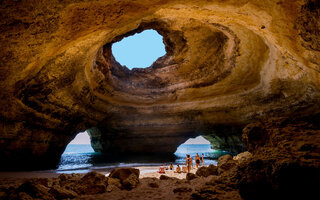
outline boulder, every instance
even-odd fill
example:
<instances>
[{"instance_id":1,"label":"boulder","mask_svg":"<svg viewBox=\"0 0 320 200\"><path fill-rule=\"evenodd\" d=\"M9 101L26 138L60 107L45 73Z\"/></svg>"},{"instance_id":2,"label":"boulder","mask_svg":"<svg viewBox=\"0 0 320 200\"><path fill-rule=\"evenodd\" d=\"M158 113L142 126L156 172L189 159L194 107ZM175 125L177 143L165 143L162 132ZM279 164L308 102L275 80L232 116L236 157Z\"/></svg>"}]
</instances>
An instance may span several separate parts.
<instances>
[{"instance_id":1,"label":"boulder","mask_svg":"<svg viewBox=\"0 0 320 200\"><path fill-rule=\"evenodd\" d=\"M225 172L230 170L236 166L237 166L238 162L232 159L234 158L230 155L223 155L225 156L221 156L218 160L218 166L217 164L218 169L218 173L219 175Z\"/></svg>"},{"instance_id":2,"label":"boulder","mask_svg":"<svg viewBox=\"0 0 320 200\"><path fill-rule=\"evenodd\" d=\"M166 176L167 175L161 175L160 178L160 180L180 180L178 178Z\"/></svg>"},{"instance_id":3,"label":"boulder","mask_svg":"<svg viewBox=\"0 0 320 200\"><path fill-rule=\"evenodd\" d=\"M50 180L47 178L34 178L30 180L32 182L37 184L42 185L46 187L48 187L52 184Z\"/></svg>"},{"instance_id":4,"label":"boulder","mask_svg":"<svg viewBox=\"0 0 320 200\"><path fill-rule=\"evenodd\" d=\"M108 180L108 179L105 175L95 172L90 172L88 173L84 176L81 178L81 183L86 184L95 184L99 183L103 184L107 184Z\"/></svg>"},{"instance_id":5,"label":"boulder","mask_svg":"<svg viewBox=\"0 0 320 200\"><path fill-rule=\"evenodd\" d=\"M199 176L205 177L209 176L208 172L207 167L204 166L197 169L199 170L196 171L196 175Z\"/></svg>"},{"instance_id":6,"label":"boulder","mask_svg":"<svg viewBox=\"0 0 320 200\"><path fill-rule=\"evenodd\" d=\"M188 180L192 180L198 177L198 176L192 173L187 173L186 178Z\"/></svg>"},{"instance_id":7,"label":"boulder","mask_svg":"<svg viewBox=\"0 0 320 200\"><path fill-rule=\"evenodd\" d=\"M53 195L56 199L71 199L77 196L77 193L71 190L69 190L65 188L57 186L53 186L49 191L49 193Z\"/></svg>"},{"instance_id":8,"label":"boulder","mask_svg":"<svg viewBox=\"0 0 320 200\"><path fill-rule=\"evenodd\" d=\"M108 186L112 185L116 187L121 188L122 186L120 180L121 179L113 178L108 177Z\"/></svg>"},{"instance_id":9,"label":"boulder","mask_svg":"<svg viewBox=\"0 0 320 200\"><path fill-rule=\"evenodd\" d=\"M252 154L250 152L246 151L247 152L243 152L233 157L233 160L239 161L237 162L240 164L244 162L247 161L251 158L252 158Z\"/></svg>"},{"instance_id":10,"label":"boulder","mask_svg":"<svg viewBox=\"0 0 320 200\"><path fill-rule=\"evenodd\" d=\"M9 199L13 199L26 200L33 200L35 199L31 197L31 196L24 192L20 192L17 196L13 197L14 196L10 196Z\"/></svg>"},{"instance_id":11,"label":"boulder","mask_svg":"<svg viewBox=\"0 0 320 200\"><path fill-rule=\"evenodd\" d=\"M227 162L228 161L233 159L234 158L230 155L224 155L218 158L218 168L219 166L220 165Z\"/></svg>"},{"instance_id":12,"label":"boulder","mask_svg":"<svg viewBox=\"0 0 320 200\"><path fill-rule=\"evenodd\" d=\"M60 181L66 181L69 177L69 175L67 174L60 174L58 178L59 178Z\"/></svg>"},{"instance_id":13,"label":"boulder","mask_svg":"<svg viewBox=\"0 0 320 200\"><path fill-rule=\"evenodd\" d=\"M108 185L107 188L107 192L117 191L121 189L120 188L114 185Z\"/></svg>"},{"instance_id":14,"label":"boulder","mask_svg":"<svg viewBox=\"0 0 320 200\"><path fill-rule=\"evenodd\" d=\"M139 178L135 175L137 174L130 174L128 178L124 180L123 180L122 184L123 188L124 188L128 190L130 190L136 187L137 187L137 186L139 183Z\"/></svg>"},{"instance_id":15,"label":"boulder","mask_svg":"<svg viewBox=\"0 0 320 200\"><path fill-rule=\"evenodd\" d=\"M218 166L212 165L207 166L209 167L204 167L206 166L198 168L197 172L196 170L196 175L198 176L207 177L211 175L216 175L218 174L217 167Z\"/></svg>"},{"instance_id":16,"label":"boulder","mask_svg":"<svg viewBox=\"0 0 320 200\"><path fill-rule=\"evenodd\" d=\"M54 200L55 198L48 192L48 188L47 188L42 185L28 181L27 181L22 184L15 190L15 194L18 194L18 196L22 195L25 196L29 196L32 198L37 199L50 200ZM26 193L28 195L25 195ZM25 194L23 194L24 192Z\"/></svg>"},{"instance_id":17,"label":"boulder","mask_svg":"<svg viewBox=\"0 0 320 200\"><path fill-rule=\"evenodd\" d=\"M211 164L211 166L210 164L207 168L207 171L209 175L217 175L218 174L218 170L217 166Z\"/></svg>"},{"instance_id":18,"label":"boulder","mask_svg":"<svg viewBox=\"0 0 320 200\"><path fill-rule=\"evenodd\" d=\"M106 192L107 187L108 183L108 178L103 175L96 172L92 172L88 173L78 181L78 183L75 187L75 191L79 194L87 194L89 195L102 193Z\"/></svg>"},{"instance_id":19,"label":"boulder","mask_svg":"<svg viewBox=\"0 0 320 200\"><path fill-rule=\"evenodd\" d=\"M120 179L121 183L126 179L132 174L134 174L139 178L140 173L139 169L131 168L118 168L116 169L115 169L110 173L109 177L111 178L115 178Z\"/></svg>"},{"instance_id":20,"label":"boulder","mask_svg":"<svg viewBox=\"0 0 320 200\"><path fill-rule=\"evenodd\" d=\"M119 169L115 169L110 173L109 178L112 178L119 179L121 184L122 184L122 188L129 190L130 190L136 187L139 183L139 176L140 172L138 169L132 168L117 168Z\"/></svg>"},{"instance_id":21,"label":"boulder","mask_svg":"<svg viewBox=\"0 0 320 200\"><path fill-rule=\"evenodd\" d=\"M105 193L107 190L107 186L103 184L87 185L82 185L80 184L79 186L75 188L75 190L78 194L85 195L92 195L96 194Z\"/></svg>"}]
</instances>

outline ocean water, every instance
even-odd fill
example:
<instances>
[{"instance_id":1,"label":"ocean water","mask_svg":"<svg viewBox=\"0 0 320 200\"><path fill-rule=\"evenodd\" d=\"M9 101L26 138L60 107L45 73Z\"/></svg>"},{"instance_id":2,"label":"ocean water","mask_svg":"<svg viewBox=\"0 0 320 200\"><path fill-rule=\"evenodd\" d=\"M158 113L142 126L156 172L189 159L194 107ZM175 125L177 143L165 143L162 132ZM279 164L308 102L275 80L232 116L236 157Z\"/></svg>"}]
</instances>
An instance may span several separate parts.
<instances>
[{"instance_id":1,"label":"ocean water","mask_svg":"<svg viewBox=\"0 0 320 200\"><path fill-rule=\"evenodd\" d=\"M180 164L184 164L186 155L188 154L194 159L197 153L201 157L202 154L204 154L204 164L207 165L213 164L216 165L217 163L217 159L221 156L227 154L229 154L229 152L216 150L212 149L210 144L183 144L178 147L176 152L173 154L176 156L176 160L175 163Z\"/></svg>"},{"instance_id":2,"label":"ocean water","mask_svg":"<svg viewBox=\"0 0 320 200\"><path fill-rule=\"evenodd\" d=\"M205 160L205 165L213 164L217 164L217 158L222 155L228 154L228 152L213 150L209 144L184 144L180 145L175 153L171 157L170 155L160 156L141 155L135 156L115 156L94 152L90 144L69 144L64 152L61 157L60 162L56 171L59 173L84 173L97 170L110 171L116 167L126 167L149 166L157 166L163 164L184 164L186 154L190 154L194 158L197 152L200 156L203 152Z\"/></svg>"}]
</instances>

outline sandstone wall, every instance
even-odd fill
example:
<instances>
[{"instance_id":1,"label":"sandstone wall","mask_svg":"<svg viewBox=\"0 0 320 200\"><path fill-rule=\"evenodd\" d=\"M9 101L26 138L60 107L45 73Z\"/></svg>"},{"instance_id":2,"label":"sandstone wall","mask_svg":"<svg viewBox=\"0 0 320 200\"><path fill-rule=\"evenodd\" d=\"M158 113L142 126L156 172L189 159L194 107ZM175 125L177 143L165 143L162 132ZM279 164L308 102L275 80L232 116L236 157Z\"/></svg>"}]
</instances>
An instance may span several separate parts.
<instances>
[{"instance_id":1,"label":"sandstone wall","mask_svg":"<svg viewBox=\"0 0 320 200\"><path fill-rule=\"evenodd\" d=\"M0 155L8 164L27 159L38 164L55 163L67 144L78 132L94 127L99 128L100 134L92 134L96 142L96 150L107 152L174 152L177 146L189 138L202 134L217 138L225 138L227 145L217 144L222 148L237 151L241 150L239 131L233 131L249 123L271 117L314 114L319 112L320 66L319 35L319 4L317 0L267 1L258 0L196 1L175 0L121 1L49 1L41 0L16 1L4 0L0 5L1 52L0 75ZM110 49L112 43L120 40L124 37L148 29L155 29L163 36L167 54L148 68L130 70L116 62Z\"/></svg>"}]
</instances>

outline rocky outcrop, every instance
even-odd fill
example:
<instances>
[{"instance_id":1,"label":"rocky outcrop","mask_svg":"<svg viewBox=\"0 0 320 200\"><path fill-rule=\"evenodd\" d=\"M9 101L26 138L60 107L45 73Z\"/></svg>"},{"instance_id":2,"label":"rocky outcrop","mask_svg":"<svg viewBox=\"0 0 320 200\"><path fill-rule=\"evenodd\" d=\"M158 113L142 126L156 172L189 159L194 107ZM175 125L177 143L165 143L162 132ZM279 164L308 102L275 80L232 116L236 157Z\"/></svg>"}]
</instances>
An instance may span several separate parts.
<instances>
[{"instance_id":1,"label":"rocky outcrop","mask_svg":"<svg viewBox=\"0 0 320 200\"><path fill-rule=\"evenodd\" d=\"M234 161L232 156L230 155L223 155L225 156L221 156L218 160L218 174L221 174L227 171L229 171L233 168L236 167L237 163L238 162Z\"/></svg>"},{"instance_id":2,"label":"rocky outcrop","mask_svg":"<svg viewBox=\"0 0 320 200\"><path fill-rule=\"evenodd\" d=\"M317 186L320 181L320 148L319 115L301 119L278 118L265 122L261 122L250 124L244 129L243 139L250 153L243 154L236 157L224 156L219 159L218 166L219 175L214 178L197 192L192 195L196 199L224 199L232 195L232 199L273 199L277 198L286 199L312 199L317 193ZM237 162L239 157L242 157L241 162Z\"/></svg>"},{"instance_id":3,"label":"rocky outcrop","mask_svg":"<svg viewBox=\"0 0 320 200\"><path fill-rule=\"evenodd\" d=\"M109 176L110 178L119 179L121 184L122 184L122 187L128 190L130 190L138 186L139 182L139 178L140 172L138 169L130 168L117 168L119 169L114 169L110 174Z\"/></svg>"},{"instance_id":4,"label":"rocky outcrop","mask_svg":"<svg viewBox=\"0 0 320 200\"><path fill-rule=\"evenodd\" d=\"M192 173L187 173L186 176L186 180L192 180L197 178L197 175L196 175Z\"/></svg>"},{"instance_id":5,"label":"rocky outcrop","mask_svg":"<svg viewBox=\"0 0 320 200\"><path fill-rule=\"evenodd\" d=\"M40 199L49 200L72 199L81 196L99 195L100 194L110 192L116 192L122 190L130 190L136 188L139 183L139 175L140 171L138 169L130 168L119 168L110 173L109 177L96 172L90 172L84 175L78 174L74 174L70 175L66 174L62 174L57 178L53 178L31 179L26 181L21 184L11 186L7 186L3 184L0 184L0 190L4 193L0 193L0 199Z\"/></svg>"},{"instance_id":6,"label":"rocky outcrop","mask_svg":"<svg viewBox=\"0 0 320 200\"><path fill-rule=\"evenodd\" d=\"M233 161L234 160L238 161L238 163L242 163L247 161L247 160L251 159L252 155L250 152L246 151L246 152L241 153L233 157Z\"/></svg>"},{"instance_id":7,"label":"rocky outcrop","mask_svg":"<svg viewBox=\"0 0 320 200\"><path fill-rule=\"evenodd\" d=\"M216 166L214 165L209 165L208 167L204 167L206 166L201 167L196 171L196 175L198 176L207 177L211 175L218 175L218 170Z\"/></svg>"},{"instance_id":8,"label":"rocky outcrop","mask_svg":"<svg viewBox=\"0 0 320 200\"><path fill-rule=\"evenodd\" d=\"M0 5L0 39L2 48L0 54L0 153L2 163L1 168L54 168L65 148L78 132L89 129L94 149L99 152L118 153L173 153L179 145L191 137L207 134L215 148L235 152L245 151L241 139L241 130L247 124L272 117L291 116L306 116L312 113L319 113L320 85L320 57L318 37L319 29L319 4L317 0L267 1L245 0L209 1L205 0L193 1L172 0L128 1L103 0L91 1L17 1L3 0ZM130 70L120 64L114 59L111 49L112 44L127 36L147 29L155 29L163 36L167 54L156 61L148 68Z\"/></svg>"}]
</instances>

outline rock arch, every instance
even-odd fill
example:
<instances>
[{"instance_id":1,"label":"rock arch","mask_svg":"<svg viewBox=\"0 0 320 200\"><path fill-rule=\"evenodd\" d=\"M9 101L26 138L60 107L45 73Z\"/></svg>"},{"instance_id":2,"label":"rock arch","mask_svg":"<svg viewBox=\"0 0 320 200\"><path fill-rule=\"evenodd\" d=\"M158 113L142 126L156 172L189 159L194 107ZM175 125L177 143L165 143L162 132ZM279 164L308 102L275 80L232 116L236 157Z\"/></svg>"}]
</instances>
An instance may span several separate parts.
<instances>
[{"instance_id":1,"label":"rock arch","mask_svg":"<svg viewBox=\"0 0 320 200\"><path fill-rule=\"evenodd\" d=\"M279 2L275 1L199 1L195 2L167 1L100 1L65 3L37 3L31 6L27 2L13 1L4 1L1 6L2 13L1 40L4 47L0 55L2 59L0 86L0 113L1 121L0 131L1 157L9 167L26 160L33 166L53 166L74 134L92 127L99 127L100 136L93 133L93 137L99 141L101 151L133 152L137 153L149 150L156 152L170 152L183 141L201 132L214 138L224 138L225 144L219 144L220 148L238 151L243 148L240 142L241 130L248 123L273 117L295 115L306 115L319 112L319 91L320 85L319 64L320 56L316 39L311 41L307 38L315 38L316 31L305 25L308 16L318 15L312 9L319 9L313 4L307 3L303 6L302 1ZM111 44L127 36L146 29L156 29L164 38L167 54L145 69L128 70L115 61L110 50ZM319 30L319 25L313 28Z\"/></svg>"}]
</instances>

